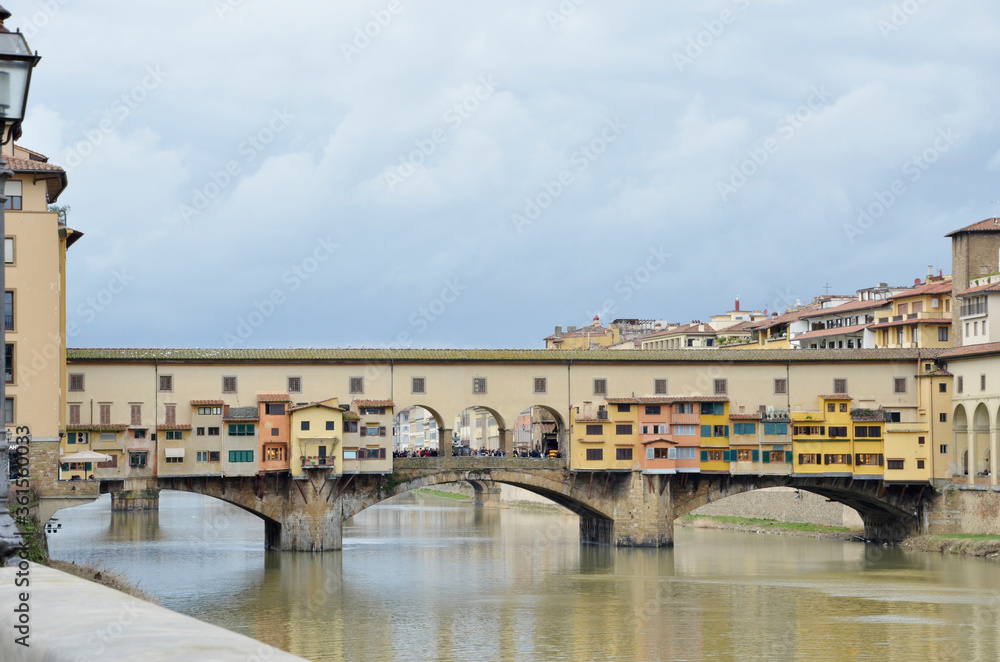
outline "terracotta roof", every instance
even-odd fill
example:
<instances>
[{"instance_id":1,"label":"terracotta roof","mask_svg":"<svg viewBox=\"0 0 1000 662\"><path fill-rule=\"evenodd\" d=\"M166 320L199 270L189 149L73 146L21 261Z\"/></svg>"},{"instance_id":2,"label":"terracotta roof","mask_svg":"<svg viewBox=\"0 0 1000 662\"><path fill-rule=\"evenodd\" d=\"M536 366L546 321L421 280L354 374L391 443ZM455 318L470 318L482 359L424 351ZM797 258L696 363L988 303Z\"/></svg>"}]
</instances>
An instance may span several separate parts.
<instances>
[{"instance_id":1,"label":"terracotta roof","mask_svg":"<svg viewBox=\"0 0 1000 662\"><path fill-rule=\"evenodd\" d=\"M893 321L873 325L868 328L875 329L886 328L890 327L923 324L951 324L953 320L950 318L927 318L923 319L916 319L902 320L893 322Z\"/></svg>"},{"instance_id":2,"label":"terracotta roof","mask_svg":"<svg viewBox=\"0 0 1000 662\"><path fill-rule=\"evenodd\" d=\"M964 290L954 295L957 297L961 297L973 294L993 292L1000 292L1000 282L995 283L989 283Z\"/></svg>"},{"instance_id":3,"label":"terracotta roof","mask_svg":"<svg viewBox=\"0 0 1000 662\"><path fill-rule=\"evenodd\" d=\"M21 171L38 171L65 172L63 168L59 166L42 161L24 159L8 156L6 158L9 169L16 172Z\"/></svg>"},{"instance_id":4,"label":"terracotta roof","mask_svg":"<svg viewBox=\"0 0 1000 662\"><path fill-rule=\"evenodd\" d=\"M191 400L190 403L193 406L220 406L224 405L224 400Z\"/></svg>"},{"instance_id":5,"label":"terracotta roof","mask_svg":"<svg viewBox=\"0 0 1000 662\"><path fill-rule=\"evenodd\" d=\"M986 343L984 344L972 345L947 349L942 351L939 356L943 359L947 359L984 354L1000 353L1000 343Z\"/></svg>"},{"instance_id":6,"label":"terracotta roof","mask_svg":"<svg viewBox=\"0 0 1000 662\"><path fill-rule=\"evenodd\" d=\"M843 400L853 400L853 398L846 394L829 394L825 395L819 395L818 398L825 400L834 400L838 401Z\"/></svg>"},{"instance_id":7,"label":"terracotta roof","mask_svg":"<svg viewBox=\"0 0 1000 662\"><path fill-rule=\"evenodd\" d=\"M164 424L160 425L157 425L157 430L170 431L189 431L192 429L192 425L169 425Z\"/></svg>"},{"instance_id":8,"label":"terracotta roof","mask_svg":"<svg viewBox=\"0 0 1000 662\"><path fill-rule=\"evenodd\" d=\"M717 348L646 350L539 350L505 349L483 350L437 349L243 349L70 348L66 351L68 363L190 363L207 364L342 363L347 364L370 363L435 363L452 362L539 363L565 365L572 363L611 363L615 364L666 363L719 363L720 356ZM933 349L867 349L846 353L841 350L821 349L743 349L725 354L726 363L778 363L833 362L872 360L908 361L935 355Z\"/></svg>"},{"instance_id":9,"label":"terracotta roof","mask_svg":"<svg viewBox=\"0 0 1000 662\"><path fill-rule=\"evenodd\" d=\"M946 237L952 237L958 234L968 232L1000 232L1000 219L995 218L991 218L973 224L947 234Z\"/></svg>"},{"instance_id":10,"label":"terracotta roof","mask_svg":"<svg viewBox=\"0 0 1000 662\"><path fill-rule=\"evenodd\" d=\"M949 277L946 281L924 283L909 290L890 296L889 300L918 296L951 293L953 283Z\"/></svg>"},{"instance_id":11,"label":"terracotta roof","mask_svg":"<svg viewBox=\"0 0 1000 662\"><path fill-rule=\"evenodd\" d=\"M601 423L610 423L614 422L606 418L597 418L592 416L590 417L581 417L583 416L575 418L575 422Z\"/></svg>"},{"instance_id":12,"label":"terracotta roof","mask_svg":"<svg viewBox=\"0 0 1000 662\"><path fill-rule=\"evenodd\" d=\"M313 402L312 403L308 403L290 407L289 411L293 412L311 408L324 408L340 412L344 411L336 406L318 402Z\"/></svg>"},{"instance_id":13,"label":"terracotta roof","mask_svg":"<svg viewBox=\"0 0 1000 662\"><path fill-rule=\"evenodd\" d=\"M734 325L718 330L718 334L724 335L732 333L748 333L754 329L754 322L748 321L743 321Z\"/></svg>"},{"instance_id":14,"label":"terracotta roof","mask_svg":"<svg viewBox=\"0 0 1000 662\"><path fill-rule=\"evenodd\" d=\"M695 323L663 330L637 339L642 342L652 339L657 339L682 334L693 334L714 335L718 333L710 324ZM698 327L704 327L703 331Z\"/></svg>"},{"instance_id":15,"label":"terracotta roof","mask_svg":"<svg viewBox=\"0 0 1000 662\"><path fill-rule=\"evenodd\" d=\"M224 417L224 421L228 422L245 421L255 421L259 420L259 410L257 406L252 406L250 407L230 407L229 411Z\"/></svg>"},{"instance_id":16,"label":"terracotta roof","mask_svg":"<svg viewBox=\"0 0 1000 662\"><path fill-rule=\"evenodd\" d=\"M817 330L798 335L790 340L797 341L818 338L857 333L869 327L871 325L862 324L851 326Z\"/></svg>"},{"instance_id":17,"label":"terracotta roof","mask_svg":"<svg viewBox=\"0 0 1000 662\"><path fill-rule=\"evenodd\" d=\"M761 420L761 415L759 412L754 414L730 414L729 418L732 420Z\"/></svg>"},{"instance_id":18,"label":"terracotta roof","mask_svg":"<svg viewBox=\"0 0 1000 662\"><path fill-rule=\"evenodd\" d=\"M258 402L286 402L290 401L290 396L286 393L262 393L257 395Z\"/></svg>"},{"instance_id":19,"label":"terracotta roof","mask_svg":"<svg viewBox=\"0 0 1000 662\"><path fill-rule=\"evenodd\" d=\"M604 398L610 404L670 404L676 402L728 402L728 398L724 396L672 396L663 395L659 396L622 397L618 398Z\"/></svg>"},{"instance_id":20,"label":"terracotta roof","mask_svg":"<svg viewBox=\"0 0 1000 662\"><path fill-rule=\"evenodd\" d=\"M343 416L343 420L347 420L356 421L361 419L356 413L349 411L344 411Z\"/></svg>"},{"instance_id":21,"label":"terracotta roof","mask_svg":"<svg viewBox=\"0 0 1000 662\"><path fill-rule=\"evenodd\" d=\"M751 323L751 329L767 329L801 319L804 316L815 311L818 307L818 304L810 304L810 305L795 311L788 312Z\"/></svg>"},{"instance_id":22,"label":"terracotta roof","mask_svg":"<svg viewBox=\"0 0 1000 662\"><path fill-rule=\"evenodd\" d=\"M808 313L800 317L803 319L833 315L840 315L844 313L863 310L874 309L891 306L889 300L858 300L832 307L815 310Z\"/></svg>"},{"instance_id":23,"label":"terracotta roof","mask_svg":"<svg viewBox=\"0 0 1000 662\"><path fill-rule=\"evenodd\" d=\"M372 399L370 400L354 400L352 403L359 407L383 407L394 408L395 406L392 400L380 400Z\"/></svg>"},{"instance_id":24,"label":"terracotta roof","mask_svg":"<svg viewBox=\"0 0 1000 662\"><path fill-rule=\"evenodd\" d=\"M128 425L124 424L110 424L106 425L96 424L78 424L76 425L68 425L66 428L67 431L94 431L98 432L102 431L113 432L120 432L128 429Z\"/></svg>"},{"instance_id":25,"label":"terracotta roof","mask_svg":"<svg viewBox=\"0 0 1000 662\"><path fill-rule=\"evenodd\" d=\"M608 404L638 404L638 399L634 397L606 397L605 400Z\"/></svg>"}]
</instances>

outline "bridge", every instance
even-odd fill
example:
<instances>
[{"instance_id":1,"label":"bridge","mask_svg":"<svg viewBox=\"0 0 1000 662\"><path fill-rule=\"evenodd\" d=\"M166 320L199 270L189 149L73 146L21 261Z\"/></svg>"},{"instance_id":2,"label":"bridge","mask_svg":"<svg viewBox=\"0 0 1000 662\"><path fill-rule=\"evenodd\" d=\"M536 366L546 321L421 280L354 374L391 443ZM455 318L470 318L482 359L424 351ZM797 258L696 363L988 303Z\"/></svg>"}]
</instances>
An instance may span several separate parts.
<instances>
[{"instance_id":1,"label":"bridge","mask_svg":"<svg viewBox=\"0 0 1000 662\"><path fill-rule=\"evenodd\" d=\"M580 542L627 547L661 547L673 544L673 520L711 502L752 490L773 487L792 487L818 494L857 509L865 524L865 539L880 542L897 542L925 530L926 509L933 508L939 493L927 486L890 485L882 481L854 481L849 478L809 477L786 475L722 475L704 474L650 475L635 471L570 472L563 461L525 458L462 457L397 459L391 475L356 474L295 480L280 474L240 477L155 478L151 480L102 483L102 491L111 493L115 509L126 510L131 504L154 505L160 490L173 490L200 494L226 501L265 520L266 547L273 550L322 551L342 549L342 521L380 502L410 490L444 484L467 482L473 486L479 503L487 500L498 484L514 485L551 500L580 516Z\"/></svg>"}]
</instances>

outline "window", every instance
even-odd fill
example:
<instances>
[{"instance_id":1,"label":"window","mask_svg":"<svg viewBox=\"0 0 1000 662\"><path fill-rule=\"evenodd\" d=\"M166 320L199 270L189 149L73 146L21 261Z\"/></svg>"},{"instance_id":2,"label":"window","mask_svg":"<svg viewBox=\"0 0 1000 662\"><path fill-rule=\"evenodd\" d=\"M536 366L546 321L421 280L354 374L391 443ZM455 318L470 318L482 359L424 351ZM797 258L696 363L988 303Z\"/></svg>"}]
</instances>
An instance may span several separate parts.
<instances>
[{"instance_id":1,"label":"window","mask_svg":"<svg viewBox=\"0 0 1000 662\"><path fill-rule=\"evenodd\" d=\"M208 436L219 436L220 434L220 428L218 427L209 427L208 426L207 431Z\"/></svg>"},{"instance_id":2,"label":"window","mask_svg":"<svg viewBox=\"0 0 1000 662\"><path fill-rule=\"evenodd\" d=\"M894 378L893 382L893 386L894 394L905 394L907 385L905 378Z\"/></svg>"},{"instance_id":3,"label":"window","mask_svg":"<svg viewBox=\"0 0 1000 662\"><path fill-rule=\"evenodd\" d=\"M415 377L411 379L411 393L416 394L425 394L425 378L421 377Z\"/></svg>"},{"instance_id":4,"label":"window","mask_svg":"<svg viewBox=\"0 0 1000 662\"><path fill-rule=\"evenodd\" d=\"M599 424L588 424L586 427L586 435L591 436L598 436L603 434L603 426Z\"/></svg>"},{"instance_id":5,"label":"window","mask_svg":"<svg viewBox=\"0 0 1000 662\"><path fill-rule=\"evenodd\" d=\"M694 414L694 403L678 403L674 405L674 412L677 414Z\"/></svg>"},{"instance_id":6,"label":"window","mask_svg":"<svg viewBox=\"0 0 1000 662\"><path fill-rule=\"evenodd\" d=\"M633 448L617 448L616 451L616 460L621 461L631 461L633 458Z\"/></svg>"},{"instance_id":7,"label":"window","mask_svg":"<svg viewBox=\"0 0 1000 662\"><path fill-rule=\"evenodd\" d=\"M694 436L698 434L698 425L673 425L673 434L679 436Z\"/></svg>"},{"instance_id":8,"label":"window","mask_svg":"<svg viewBox=\"0 0 1000 662\"><path fill-rule=\"evenodd\" d=\"M925 467L925 461L921 459L922 460L917 460L917 468L920 469L924 469Z\"/></svg>"},{"instance_id":9,"label":"window","mask_svg":"<svg viewBox=\"0 0 1000 662\"><path fill-rule=\"evenodd\" d=\"M15 331L14 316L14 293L11 291L5 291L5 299L4 328L8 331Z\"/></svg>"},{"instance_id":10,"label":"window","mask_svg":"<svg viewBox=\"0 0 1000 662\"><path fill-rule=\"evenodd\" d=\"M947 454L948 452L948 448L947 444L943 444L939 446L939 453L942 454Z\"/></svg>"},{"instance_id":11,"label":"window","mask_svg":"<svg viewBox=\"0 0 1000 662\"><path fill-rule=\"evenodd\" d=\"M724 461L723 456L723 451L703 451L701 460L707 462L719 462ZM728 454L728 451L725 452Z\"/></svg>"},{"instance_id":12,"label":"window","mask_svg":"<svg viewBox=\"0 0 1000 662\"><path fill-rule=\"evenodd\" d=\"M947 413L940 413L939 417L939 421L942 423L946 423L948 419L948 417Z\"/></svg>"},{"instance_id":13,"label":"window","mask_svg":"<svg viewBox=\"0 0 1000 662\"><path fill-rule=\"evenodd\" d=\"M724 415L724 403L718 402L703 402L700 406L702 415Z\"/></svg>"},{"instance_id":14,"label":"window","mask_svg":"<svg viewBox=\"0 0 1000 662\"><path fill-rule=\"evenodd\" d=\"M939 386L939 392L942 393L946 393L947 391L947 384L945 383L940 383Z\"/></svg>"},{"instance_id":15,"label":"window","mask_svg":"<svg viewBox=\"0 0 1000 662\"><path fill-rule=\"evenodd\" d=\"M22 182L18 180L11 180L6 182L3 194L7 196L7 200L4 206L5 210L22 210Z\"/></svg>"},{"instance_id":16,"label":"window","mask_svg":"<svg viewBox=\"0 0 1000 662\"><path fill-rule=\"evenodd\" d=\"M168 375L159 375L159 391L164 392L169 392L173 390L173 380L172 376Z\"/></svg>"},{"instance_id":17,"label":"window","mask_svg":"<svg viewBox=\"0 0 1000 662\"><path fill-rule=\"evenodd\" d=\"M343 460L358 460L358 450L343 450Z\"/></svg>"},{"instance_id":18,"label":"window","mask_svg":"<svg viewBox=\"0 0 1000 662\"><path fill-rule=\"evenodd\" d=\"M715 425L712 429L712 437L729 437L729 425Z\"/></svg>"},{"instance_id":19,"label":"window","mask_svg":"<svg viewBox=\"0 0 1000 662\"><path fill-rule=\"evenodd\" d=\"M360 428L361 437L369 436L367 437L385 436L387 428L379 426L376 424L368 424Z\"/></svg>"},{"instance_id":20,"label":"window","mask_svg":"<svg viewBox=\"0 0 1000 662\"><path fill-rule=\"evenodd\" d=\"M756 435L756 423L735 423L733 427L734 427L734 434L739 435Z\"/></svg>"},{"instance_id":21,"label":"window","mask_svg":"<svg viewBox=\"0 0 1000 662\"><path fill-rule=\"evenodd\" d=\"M631 435L634 427L630 424L616 424L616 435L620 436Z\"/></svg>"},{"instance_id":22,"label":"window","mask_svg":"<svg viewBox=\"0 0 1000 662\"><path fill-rule=\"evenodd\" d=\"M96 464L96 468L101 469L114 469L118 468L118 455L111 455L109 461L105 462L99 462Z\"/></svg>"},{"instance_id":23,"label":"window","mask_svg":"<svg viewBox=\"0 0 1000 662\"><path fill-rule=\"evenodd\" d=\"M727 392L727 379L714 379L714 391L715 395L725 395Z\"/></svg>"},{"instance_id":24,"label":"window","mask_svg":"<svg viewBox=\"0 0 1000 662\"><path fill-rule=\"evenodd\" d=\"M840 403L839 410L841 412L846 412L848 411L848 407L847 403Z\"/></svg>"},{"instance_id":25,"label":"window","mask_svg":"<svg viewBox=\"0 0 1000 662\"><path fill-rule=\"evenodd\" d=\"M666 379L655 379L654 382L654 394L659 395L666 395L668 392L668 383Z\"/></svg>"},{"instance_id":26,"label":"window","mask_svg":"<svg viewBox=\"0 0 1000 662\"><path fill-rule=\"evenodd\" d=\"M130 404L130 424L134 426L142 425L141 404Z\"/></svg>"},{"instance_id":27,"label":"window","mask_svg":"<svg viewBox=\"0 0 1000 662\"><path fill-rule=\"evenodd\" d=\"M80 404L68 404L68 425L80 425Z\"/></svg>"},{"instance_id":28,"label":"window","mask_svg":"<svg viewBox=\"0 0 1000 662\"><path fill-rule=\"evenodd\" d=\"M586 457L587 461L603 461L603 449L595 449L591 448L586 450Z\"/></svg>"},{"instance_id":29,"label":"window","mask_svg":"<svg viewBox=\"0 0 1000 662\"><path fill-rule=\"evenodd\" d=\"M348 433L358 433L358 421L351 421L345 420L343 423L343 432Z\"/></svg>"},{"instance_id":30,"label":"window","mask_svg":"<svg viewBox=\"0 0 1000 662\"><path fill-rule=\"evenodd\" d=\"M15 239L12 237L5 237L4 255L5 259L5 264L10 265L15 264Z\"/></svg>"},{"instance_id":31,"label":"window","mask_svg":"<svg viewBox=\"0 0 1000 662\"><path fill-rule=\"evenodd\" d=\"M224 376L222 379L222 393L237 393L237 378L234 376Z\"/></svg>"},{"instance_id":32,"label":"window","mask_svg":"<svg viewBox=\"0 0 1000 662\"><path fill-rule=\"evenodd\" d=\"M134 429L133 432L133 439L146 439L146 429ZM155 440L155 433L152 438Z\"/></svg>"},{"instance_id":33,"label":"window","mask_svg":"<svg viewBox=\"0 0 1000 662\"><path fill-rule=\"evenodd\" d=\"M364 381L363 377L350 377L349 382L349 393L354 394L364 394Z\"/></svg>"},{"instance_id":34,"label":"window","mask_svg":"<svg viewBox=\"0 0 1000 662\"><path fill-rule=\"evenodd\" d=\"M360 413L363 415L385 415L386 411L386 407L365 407L360 409Z\"/></svg>"},{"instance_id":35,"label":"window","mask_svg":"<svg viewBox=\"0 0 1000 662\"><path fill-rule=\"evenodd\" d=\"M208 462L208 451L198 451L196 454L196 462Z\"/></svg>"},{"instance_id":36,"label":"window","mask_svg":"<svg viewBox=\"0 0 1000 662\"><path fill-rule=\"evenodd\" d=\"M265 461L285 461L285 449L282 447L267 447L265 450Z\"/></svg>"},{"instance_id":37,"label":"window","mask_svg":"<svg viewBox=\"0 0 1000 662\"><path fill-rule=\"evenodd\" d=\"M788 435L788 423L764 423L764 435Z\"/></svg>"},{"instance_id":38,"label":"window","mask_svg":"<svg viewBox=\"0 0 1000 662\"><path fill-rule=\"evenodd\" d=\"M164 421L166 425L176 425L176 404L166 404L165 407L165 421Z\"/></svg>"},{"instance_id":39,"label":"window","mask_svg":"<svg viewBox=\"0 0 1000 662\"><path fill-rule=\"evenodd\" d=\"M302 389L301 388L301 377L288 377L287 382L287 393L300 393Z\"/></svg>"},{"instance_id":40,"label":"window","mask_svg":"<svg viewBox=\"0 0 1000 662\"><path fill-rule=\"evenodd\" d=\"M824 463L828 465L831 464L843 464L850 465L850 455L842 454L828 454L824 456Z\"/></svg>"},{"instance_id":41,"label":"window","mask_svg":"<svg viewBox=\"0 0 1000 662\"><path fill-rule=\"evenodd\" d=\"M487 392L487 382L486 378L473 378L473 394L483 394Z\"/></svg>"},{"instance_id":42,"label":"window","mask_svg":"<svg viewBox=\"0 0 1000 662\"><path fill-rule=\"evenodd\" d=\"M302 421L301 422L301 428L299 428L303 431L306 431L310 430L310 421L306 420Z\"/></svg>"},{"instance_id":43,"label":"window","mask_svg":"<svg viewBox=\"0 0 1000 662\"><path fill-rule=\"evenodd\" d=\"M176 456L167 456L165 459L165 463L183 463L184 459L183 456L178 457Z\"/></svg>"},{"instance_id":44,"label":"window","mask_svg":"<svg viewBox=\"0 0 1000 662\"><path fill-rule=\"evenodd\" d=\"M620 413L627 413L631 411L631 405L627 404L618 404L617 407L617 411Z\"/></svg>"},{"instance_id":45,"label":"window","mask_svg":"<svg viewBox=\"0 0 1000 662\"><path fill-rule=\"evenodd\" d=\"M74 392L81 392L85 390L84 374L69 374L69 391Z\"/></svg>"},{"instance_id":46,"label":"window","mask_svg":"<svg viewBox=\"0 0 1000 662\"><path fill-rule=\"evenodd\" d=\"M886 468L889 470L904 470L904 460L900 459L890 459L886 461Z\"/></svg>"},{"instance_id":47,"label":"window","mask_svg":"<svg viewBox=\"0 0 1000 662\"><path fill-rule=\"evenodd\" d=\"M825 435L826 433L825 426L793 426L793 434L796 436L808 436Z\"/></svg>"},{"instance_id":48,"label":"window","mask_svg":"<svg viewBox=\"0 0 1000 662\"><path fill-rule=\"evenodd\" d=\"M67 444L85 444L89 443L89 437L88 433L84 432L70 432L67 436Z\"/></svg>"},{"instance_id":49,"label":"window","mask_svg":"<svg viewBox=\"0 0 1000 662\"><path fill-rule=\"evenodd\" d=\"M881 438L882 435L880 426L855 426L854 434L855 438L860 439L872 438L873 439Z\"/></svg>"},{"instance_id":50,"label":"window","mask_svg":"<svg viewBox=\"0 0 1000 662\"><path fill-rule=\"evenodd\" d=\"M607 394L607 380L603 378L599 379L593 379L593 391L594 395L602 395L602 396Z\"/></svg>"},{"instance_id":51,"label":"window","mask_svg":"<svg viewBox=\"0 0 1000 662\"><path fill-rule=\"evenodd\" d=\"M286 409L285 403L267 403L265 406L265 412L267 415L284 416Z\"/></svg>"},{"instance_id":52,"label":"window","mask_svg":"<svg viewBox=\"0 0 1000 662\"><path fill-rule=\"evenodd\" d=\"M980 390L985 392L986 388L986 374L981 374L980 381Z\"/></svg>"},{"instance_id":53,"label":"window","mask_svg":"<svg viewBox=\"0 0 1000 662\"><path fill-rule=\"evenodd\" d=\"M799 454L799 460L798 464L803 465L811 465L818 464L818 454Z\"/></svg>"},{"instance_id":54,"label":"window","mask_svg":"<svg viewBox=\"0 0 1000 662\"><path fill-rule=\"evenodd\" d=\"M858 466L883 466L883 455L879 454L856 454L855 459L855 464Z\"/></svg>"},{"instance_id":55,"label":"window","mask_svg":"<svg viewBox=\"0 0 1000 662\"><path fill-rule=\"evenodd\" d=\"M205 434L205 428L203 427L197 427L195 432L196 436L204 436Z\"/></svg>"},{"instance_id":56,"label":"window","mask_svg":"<svg viewBox=\"0 0 1000 662\"><path fill-rule=\"evenodd\" d=\"M228 427L228 432L229 436L255 436L255 424L230 424Z\"/></svg>"},{"instance_id":57,"label":"window","mask_svg":"<svg viewBox=\"0 0 1000 662\"><path fill-rule=\"evenodd\" d=\"M741 449L737 451L737 461L743 462L747 462L752 461L753 454L750 449Z\"/></svg>"},{"instance_id":58,"label":"window","mask_svg":"<svg viewBox=\"0 0 1000 662\"><path fill-rule=\"evenodd\" d=\"M169 441L179 441L183 440L183 432L179 430L166 430L165 433L165 439Z\"/></svg>"},{"instance_id":59,"label":"window","mask_svg":"<svg viewBox=\"0 0 1000 662\"><path fill-rule=\"evenodd\" d=\"M335 421L331 420L327 420L325 423L325 429L328 431L334 431L335 429Z\"/></svg>"},{"instance_id":60,"label":"window","mask_svg":"<svg viewBox=\"0 0 1000 662\"><path fill-rule=\"evenodd\" d=\"M964 389L964 379L961 375L957 377L957 382L956 389L957 393L963 393Z\"/></svg>"},{"instance_id":61,"label":"window","mask_svg":"<svg viewBox=\"0 0 1000 662\"><path fill-rule=\"evenodd\" d=\"M220 462L220 451L209 451L209 462Z\"/></svg>"},{"instance_id":62,"label":"window","mask_svg":"<svg viewBox=\"0 0 1000 662\"><path fill-rule=\"evenodd\" d=\"M275 427L274 427L272 428L271 429L271 437L275 437L280 435L280 429Z\"/></svg>"},{"instance_id":63,"label":"window","mask_svg":"<svg viewBox=\"0 0 1000 662\"><path fill-rule=\"evenodd\" d=\"M647 448L647 459L668 459L670 449L664 448Z\"/></svg>"},{"instance_id":64,"label":"window","mask_svg":"<svg viewBox=\"0 0 1000 662\"><path fill-rule=\"evenodd\" d=\"M229 450L229 462L236 463L246 463L253 462L254 456L254 451L250 450Z\"/></svg>"},{"instance_id":65,"label":"window","mask_svg":"<svg viewBox=\"0 0 1000 662\"><path fill-rule=\"evenodd\" d=\"M827 407L827 411L832 413L836 411L836 403L828 403Z\"/></svg>"},{"instance_id":66,"label":"window","mask_svg":"<svg viewBox=\"0 0 1000 662\"><path fill-rule=\"evenodd\" d=\"M547 378L534 378L534 394L545 394L547 391Z\"/></svg>"},{"instance_id":67,"label":"window","mask_svg":"<svg viewBox=\"0 0 1000 662\"><path fill-rule=\"evenodd\" d=\"M111 404L103 403L99 405L99 419L101 425L111 425Z\"/></svg>"},{"instance_id":68,"label":"window","mask_svg":"<svg viewBox=\"0 0 1000 662\"><path fill-rule=\"evenodd\" d=\"M5 424L10 425L14 423L15 418L14 413L15 415L14 398L12 397L5 397L4 406L4 418Z\"/></svg>"},{"instance_id":69,"label":"window","mask_svg":"<svg viewBox=\"0 0 1000 662\"><path fill-rule=\"evenodd\" d=\"M661 415L661 405L646 405L645 408L645 415Z\"/></svg>"},{"instance_id":70,"label":"window","mask_svg":"<svg viewBox=\"0 0 1000 662\"><path fill-rule=\"evenodd\" d=\"M829 429L829 438L846 438L848 435L848 426L830 426Z\"/></svg>"},{"instance_id":71,"label":"window","mask_svg":"<svg viewBox=\"0 0 1000 662\"><path fill-rule=\"evenodd\" d=\"M834 394L847 394L847 379L840 379L834 379Z\"/></svg>"},{"instance_id":72,"label":"window","mask_svg":"<svg viewBox=\"0 0 1000 662\"><path fill-rule=\"evenodd\" d=\"M949 327L945 326L938 327L938 342L947 342L949 339Z\"/></svg>"},{"instance_id":73,"label":"window","mask_svg":"<svg viewBox=\"0 0 1000 662\"><path fill-rule=\"evenodd\" d=\"M133 468L144 468L147 464L147 452L144 451L140 452L129 452L129 466Z\"/></svg>"},{"instance_id":74,"label":"window","mask_svg":"<svg viewBox=\"0 0 1000 662\"><path fill-rule=\"evenodd\" d=\"M774 394L778 395L782 395L787 393L787 379L782 378L780 379L774 379L774 386L773 390Z\"/></svg>"},{"instance_id":75,"label":"window","mask_svg":"<svg viewBox=\"0 0 1000 662\"><path fill-rule=\"evenodd\" d=\"M198 415L222 415L223 407L213 407L210 406L206 407L198 407Z\"/></svg>"}]
</instances>

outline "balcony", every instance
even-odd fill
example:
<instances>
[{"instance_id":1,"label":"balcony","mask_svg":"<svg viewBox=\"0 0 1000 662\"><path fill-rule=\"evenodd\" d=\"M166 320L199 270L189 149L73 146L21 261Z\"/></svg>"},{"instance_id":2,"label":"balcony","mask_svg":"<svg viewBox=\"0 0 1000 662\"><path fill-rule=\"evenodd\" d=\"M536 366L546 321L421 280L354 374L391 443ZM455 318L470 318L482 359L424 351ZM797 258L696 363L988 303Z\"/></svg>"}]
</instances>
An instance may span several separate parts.
<instances>
[{"instance_id":1,"label":"balcony","mask_svg":"<svg viewBox=\"0 0 1000 662\"><path fill-rule=\"evenodd\" d=\"M334 468L334 456L301 456L303 469L329 469Z\"/></svg>"},{"instance_id":2,"label":"balcony","mask_svg":"<svg viewBox=\"0 0 1000 662\"><path fill-rule=\"evenodd\" d=\"M974 303L961 305L960 314L962 318L975 316L979 316L988 314L988 302L984 301Z\"/></svg>"}]
</instances>

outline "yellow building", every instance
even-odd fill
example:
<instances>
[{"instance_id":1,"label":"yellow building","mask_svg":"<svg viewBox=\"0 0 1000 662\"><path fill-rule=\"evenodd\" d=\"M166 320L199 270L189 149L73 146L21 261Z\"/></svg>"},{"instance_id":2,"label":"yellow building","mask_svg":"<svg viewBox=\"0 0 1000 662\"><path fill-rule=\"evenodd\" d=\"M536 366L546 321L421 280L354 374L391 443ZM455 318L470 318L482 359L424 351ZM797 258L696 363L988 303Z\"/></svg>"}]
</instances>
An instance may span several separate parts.
<instances>
[{"instance_id":1,"label":"yellow building","mask_svg":"<svg viewBox=\"0 0 1000 662\"><path fill-rule=\"evenodd\" d=\"M81 401L69 408L64 388L66 348L65 262L67 249L83 235L67 227L58 213L47 209L56 202L67 185L66 172L61 168L49 163L46 157L16 145L3 145L3 153L14 175L5 188L8 201L5 216L5 321L6 389L4 407L5 426L29 426L33 442L61 442L65 452L90 450L89 431L81 430L71 439L66 433L67 412L71 418L70 423L81 424ZM85 466L65 470L63 478L84 478L89 475Z\"/></svg>"},{"instance_id":2,"label":"yellow building","mask_svg":"<svg viewBox=\"0 0 1000 662\"><path fill-rule=\"evenodd\" d=\"M546 349L557 349L562 350L606 348L618 344L621 340L621 330L618 326L605 327L601 324L599 316L595 316L590 326L579 328L571 326L564 333L561 327L557 326L553 334L545 338Z\"/></svg>"},{"instance_id":3,"label":"yellow building","mask_svg":"<svg viewBox=\"0 0 1000 662\"><path fill-rule=\"evenodd\" d=\"M291 475L296 478L308 477L312 471L319 471L327 475L340 476L343 472L342 442L344 431L344 411L340 408L337 397L319 402L291 407L291 440L290 465Z\"/></svg>"},{"instance_id":4,"label":"yellow building","mask_svg":"<svg viewBox=\"0 0 1000 662\"><path fill-rule=\"evenodd\" d=\"M852 477L853 456L851 406L852 398L845 394L819 395L819 410L791 411L793 451L794 455L793 473L797 474ZM877 441L881 450L881 434Z\"/></svg>"},{"instance_id":5,"label":"yellow building","mask_svg":"<svg viewBox=\"0 0 1000 662\"><path fill-rule=\"evenodd\" d=\"M704 399L699 403L700 411L700 467L702 473L728 473L731 469L731 463L736 461L737 451L730 451L730 434L729 403L726 398L713 397Z\"/></svg>"},{"instance_id":6,"label":"yellow building","mask_svg":"<svg viewBox=\"0 0 1000 662\"><path fill-rule=\"evenodd\" d=\"M876 324L870 327L875 334L875 344L881 348L947 348L952 346L952 282L950 276L928 276L924 282L917 282L913 288L888 298L892 307L890 315L876 318Z\"/></svg>"},{"instance_id":7,"label":"yellow building","mask_svg":"<svg viewBox=\"0 0 1000 662\"><path fill-rule=\"evenodd\" d=\"M591 401L584 401L578 406L572 408L570 412L570 427L573 443L571 444L570 469L576 471L605 471L613 446L609 443L611 435L610 431L612 423L606 405L596 405Z\"/></svg>"}]
</instances>

